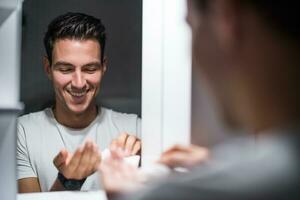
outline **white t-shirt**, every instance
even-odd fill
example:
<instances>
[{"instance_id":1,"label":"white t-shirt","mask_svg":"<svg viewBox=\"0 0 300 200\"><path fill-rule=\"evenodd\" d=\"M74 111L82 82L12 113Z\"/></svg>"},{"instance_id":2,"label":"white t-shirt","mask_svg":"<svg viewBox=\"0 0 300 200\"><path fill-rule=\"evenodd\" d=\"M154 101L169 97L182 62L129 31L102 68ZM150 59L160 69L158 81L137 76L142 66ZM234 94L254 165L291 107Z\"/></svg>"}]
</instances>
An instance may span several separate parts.
<instances>
[{"instance_id":1,"label":"white t-shirt","mask_svg":"<svg viewBox=\"0 0 300 200\"><path fill-rule=\"evenodd\" d=\"M57 176L58 171L54 165L53 162L54 157L58 154L61 149L66 148L69 152L74 152L80 144L81 144L88 138L96 142L100 149L102 151L110 145L111 141L123 132L136 136L140 139L141 127L141 120L134 114L126 114L120 113L104 108L99 109L99 113L93 122L88 127L79 130L66 127L58 123L54 116L51 108L48 108L42 111L21 116L18 120L17 131L18 138L17 141L17 163L18 179L33 177L37 177L42 191L49 191ZM80 190L93 190L99 188L98 175L95 173L88 177Z\"/></svg>"}]
</instances>

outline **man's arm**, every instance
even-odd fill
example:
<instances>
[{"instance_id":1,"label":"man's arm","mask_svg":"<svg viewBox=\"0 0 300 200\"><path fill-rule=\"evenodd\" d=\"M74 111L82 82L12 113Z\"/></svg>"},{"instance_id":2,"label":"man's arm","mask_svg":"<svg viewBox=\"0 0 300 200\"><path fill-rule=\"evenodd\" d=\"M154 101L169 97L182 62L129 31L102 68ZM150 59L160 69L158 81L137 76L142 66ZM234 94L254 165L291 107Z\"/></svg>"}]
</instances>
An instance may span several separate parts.
<instances>
[{"instance_id":1,"label":"man's arm","mask_svg":"<svg viewBox=\"0 0 300 200\"><path fill-rule=\"evenodd\" d=\"M37 192L41 192L41 190L38 178L37 179L35 171L33 168L29 160L30 155L29 155L27 147L27 143L25 134L25 130L21 123L18 123L17 128L17 164L18 182L17 180L18 186L18 192L21 193Z\"/></svg>"},{"instance_id":2,"label":"man's arm","mask_svg":"<svg viewBox=\"0 0 300 200\"><path fill-rule=\"evenodd\" d=\"M33 177L29 177L31 178L27 178L19 179L18 182L18 189L19 193L24 193L37 192L41 192L40 185L38 179L39 178Z\"/></svg>"}]
</instances>

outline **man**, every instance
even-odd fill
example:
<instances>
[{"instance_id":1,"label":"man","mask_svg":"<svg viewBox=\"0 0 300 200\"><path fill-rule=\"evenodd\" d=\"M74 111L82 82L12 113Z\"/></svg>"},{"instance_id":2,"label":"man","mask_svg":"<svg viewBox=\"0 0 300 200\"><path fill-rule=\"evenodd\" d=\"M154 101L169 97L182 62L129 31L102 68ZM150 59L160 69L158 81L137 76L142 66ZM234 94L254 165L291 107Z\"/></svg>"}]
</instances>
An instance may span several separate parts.
<instances>
[{"instance_id":1,"label":"man","mask_svg":"<svg viewBox=\"0 0 300 200\"><path fill-rule=\"evenodd\" d=\"M104 51L105 47L105 28L100 20L88 15L80 13L67 13L56 18L50 23L44 38L44 43L47 55L44 59L44 67L49 79L52 81L55 93L55 105L42 111L26 115L19 118L18 123L17 162L19 192L33 192L67 190L89 190L98 189L96 171L101 161L101 155L99 151L111 146L125 149L128 156L139 153L142 144L139 139L140 129L140 120L135 114L122 114L96 105L95 99L100 89L101 82L107 68L107 62Z\"/></svg>"},{"instance_id":2,"label":"man","mask_svg":"<svg viewBox=\"0 0 300 200\"><path fill-rule=\"evenodd\" d=\"M216 200L223 199L300 199L299 187L300 183L300 136L299 121L300 117L299 72L300 61L299 57L300 47L299 5L297 1L245 0L188 0L188 12L187 21L192 29L193 47L193 61L196 73L201 74L202 80L214 94L223 117L225 123L234 130L246 130L256 135L248 138L238 138L211 151L211 160L195 168L191 172L156 185L133 195L128 199L212 199ZM202 158L207 159L207 152L198 148L190 150L194 147L171 149L163 155L161 161L171 166L178 165L183 165L189 162L193 164L200 162ZM103 180L108 189L115 189L113 185L107 185L108 176L104 176ZM109 171L107 167L103 171L104 175Z\"/></svg>"}]
</instances>

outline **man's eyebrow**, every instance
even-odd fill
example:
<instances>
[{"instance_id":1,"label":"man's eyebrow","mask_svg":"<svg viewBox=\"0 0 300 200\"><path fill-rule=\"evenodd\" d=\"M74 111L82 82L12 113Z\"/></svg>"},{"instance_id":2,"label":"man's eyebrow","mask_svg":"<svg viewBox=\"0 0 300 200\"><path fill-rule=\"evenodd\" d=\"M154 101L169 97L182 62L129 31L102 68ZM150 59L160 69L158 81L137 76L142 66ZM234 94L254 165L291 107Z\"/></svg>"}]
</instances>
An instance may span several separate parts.
<instances>
[{"instance_id":1,"label":"man's eyebrow","mask_svg":"<svg viewBox=\"0 0 300 200\"><path fill-rule=\"evenodd\" d=\"M60 61L56 62L53 66L55 67L62 66L69 66L73 67L74 66L70 63L62 61Z\"/></svg>"}]
</instances>

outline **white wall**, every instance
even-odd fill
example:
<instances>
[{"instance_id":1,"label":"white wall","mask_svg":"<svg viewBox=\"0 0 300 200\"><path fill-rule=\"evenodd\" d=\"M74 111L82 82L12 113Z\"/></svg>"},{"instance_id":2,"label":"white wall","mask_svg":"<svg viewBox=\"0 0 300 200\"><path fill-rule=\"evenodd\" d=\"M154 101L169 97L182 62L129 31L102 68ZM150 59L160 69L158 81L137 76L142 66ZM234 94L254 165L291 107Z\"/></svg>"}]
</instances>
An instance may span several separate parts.
<instances>
[{"instance_id":1,"label":"white wall","mask_svg":"<svg viewBox=\"0 0 300 200\"><path fill-rule=\"evenodd\" d=\"M18 0L0 0L0 27L1 25L12 12L13 12L17 5Z\"/></svg>"},{"instance_id":2,"label":"white wall","mask_svg":"<svg viewBox=\"0 0 300 200\"><path fill-rule=\"evenodd\" d=\"M142 128L143 152L143 164L146 164L157 159L162 151L176 143L181 143L186 144L190 142L190 118L191 84L191 72L190 31L185 21L186 9L185 0L143 0L143 32L142 75L142 117L143 121Z\"/></svg>"},{"instance_id":3,"label":"white wall","mask_svg":"<svg viewBox=\"0 0 300 200\"><path fill-rule=\"evenodd\" d=\"M18 106L19 102L19 88L20 50L21 50L20 45L21 35L21 0L19 6L14 8L0 25L0 58L1 62L0 67L1 72L0 75L0 89L1 93L0 104L0 108L14 108ZM12 9L13 8L5 9L8 7L4 6L2 8L6 10Z\"/></svg>"},{"instance_id":4,"label":"white wall","mask_svg":"<svg viewBox=\"0 0 300 200\"><path fill-rule=\"evenodd\" d=\"M20 57L20 43L21 21L21 16L22 2L20 1L15 5L16 1L1 0L0 5L0 62L1 60L0 69L0 89L1 93L0 100L0 158L0 193L1 199L10 200L15 200L17 191L16 172L16 119L18 114L19 102L19 79Z\"/></svg>"}]
</instances>

